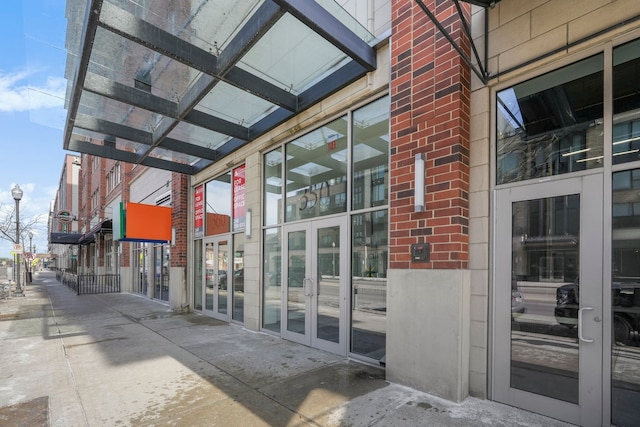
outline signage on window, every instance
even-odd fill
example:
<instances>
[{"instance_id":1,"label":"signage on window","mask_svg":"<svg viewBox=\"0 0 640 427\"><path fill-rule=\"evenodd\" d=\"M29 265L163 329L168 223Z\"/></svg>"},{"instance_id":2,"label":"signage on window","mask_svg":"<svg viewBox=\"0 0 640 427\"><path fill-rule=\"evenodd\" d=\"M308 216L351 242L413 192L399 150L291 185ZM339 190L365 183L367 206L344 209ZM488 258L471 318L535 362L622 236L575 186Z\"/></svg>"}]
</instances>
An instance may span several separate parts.
<instances>
[{"instance_id":1,"label":"signage on window","mask_svg":"<svg viewBox=\"0 0 640 427\"><path fill-rule=\"evenodd\" d=\"M200 238L204 237L204 228L205 208L204 185L199 185L201 186L196 187L194 194L194 238Z\"/></svg>"},{"instance_id":2,"label":"signage on window","mask_svg":"<svg viewBox=\"0 0 640 427\"><path fill-rule=\"evenodd\" d=\"M233 230L235 231L245 229L245 166L243 165L233 170Z\"/></svg>"}]
</instances>

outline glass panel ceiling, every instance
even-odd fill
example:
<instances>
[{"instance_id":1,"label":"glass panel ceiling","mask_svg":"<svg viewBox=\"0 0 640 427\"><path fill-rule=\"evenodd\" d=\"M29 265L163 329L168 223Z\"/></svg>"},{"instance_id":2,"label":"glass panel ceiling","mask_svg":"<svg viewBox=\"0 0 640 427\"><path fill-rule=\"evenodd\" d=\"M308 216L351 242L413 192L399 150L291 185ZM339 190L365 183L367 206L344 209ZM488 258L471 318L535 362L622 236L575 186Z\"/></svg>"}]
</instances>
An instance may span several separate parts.
<instances>
[{"instance_id":1,"label":"glass panel ceiling","mask_svg":"<svg viewBox=\"0 0 640 427\"><path fill-rule=\"evenodd\" d=\"M199 160L199 158L185 154L156 147L150 152L150 157L167 160L180 163L187 164L192 164Z\"/></svg>"},{"instance_id":2,"label":"glass panel ceiling","mask_svg":"<svg viewBox=\"0 0 640 427\"><path fill-rule=\"evenodd\" d=\"M97 28L94 45L92 51L89 72L94 73L129 87L136 87L168 100L177 101L202 73L167 57L101 28Z\"/></svg>"},{"instance_id":3,"label":"glass panel ceiling","mask_svg":"<svg viewBox=\"0 0 640 427\"><path fill-rule=\"evenodd\" d=\"M244 126L250 126L254 124L276 108L274 104L245 91L239 89L224 82L219 82L194 109L232 122Z\"/></svg>"},{"instance_id":4,"label":"glass panel ceiling","mask_svg":"<svg viewBox=\"0 0 640 427\"><path fill-rule=\"evenodd\" d=\"M122 151L134 153L144 152L150 147L144 144L126 140L119 138L115 138L115 148ZM96 142L95 145L103 145L103 141L112 139L110 135L78 128L74 128L74 134L76 138L80 137L89 138Z\"/></svg>"},{"instance_id":5,"label":"glass panel ceiling","mask_svg":"<svg viewBox=\"0 0 640 427\"><path fill-rule=\"evenodd\" d=\"M242 28L243 24L255 11L257 7L264 0L194 0L176 5L175 0L107 0L111 3L133 14L137 17L180 38L202 49L216 54L226 47L233 36Z\"/></svg>"},{"instance_id":6,"label":"glass panel ceiling","mask_svg":"<svg viewBox=\"0 0 640 427\"><path fill-rule=\"evenodd\" d=\"M240 67L286 90L298 95L311 83L316 81L320 77L336 69L347 57L344 53L290 15L286 15L242 58Z\"/></svg>"},{"instance_id":7,"label":"glass panel ceiling","mask_svg":"<svg viewBox=\"0 0 640 427\"><path fill-rule=\"evenodd\" d=\"M216 149L229 140L229 136L219 133L197 126L182 122L181 122L167 135L171 138L181 141L187 141L191 144L211 149Z\"/></svg>"},{"instance_id":8,"label":"glass panel ceiling","mask_svg":"<svg viewBox=\"0 0 640 427\"><path fill-rule=\"evenodd\" d=\"M291 117L375 69L375 50L369 45L375 37L333 0L299 1L283 0L194 0L187 2L157 0L68 0L67 61L67 77L72 89L67 91L68 114L64 140L65 148L97 155L110 155L114 150L94 149L90 145L102 145L101 140L116 141L115 148L128 154L113 154L120 158L130 158L132 149L142 155L136 160L144 165L146 157L164 160L147 162L184 173L196 173L212 161L221 159ZM88 15L84 23L79 22L85 7L97 12ZM91 138L72 138L73 133ZM83 40L77 34L87 34Z\"/></svg>"},{"instance_id":9,"label":"glass panel ceiling","mask_svg":"<svg viewBox=\"0 0 640 427\"><path fill-rule=\"evenodd\" d=\"M135 107L131 105L85 91L82 93L78 110L78 116L83 115L96 118L123 125L149 132L153 131L157 124L164 116L154 113L144 109Z\"/></svg>"}]
</instances>

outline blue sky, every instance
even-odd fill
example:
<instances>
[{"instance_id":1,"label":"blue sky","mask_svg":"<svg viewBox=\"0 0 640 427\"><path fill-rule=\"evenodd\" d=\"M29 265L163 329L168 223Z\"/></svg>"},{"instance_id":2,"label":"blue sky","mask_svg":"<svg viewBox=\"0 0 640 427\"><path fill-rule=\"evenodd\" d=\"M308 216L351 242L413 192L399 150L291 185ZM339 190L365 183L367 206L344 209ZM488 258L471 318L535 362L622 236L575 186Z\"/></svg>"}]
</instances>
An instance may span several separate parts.
<instances>
[{"instance_id":1,"label":"blue sky","mask_svg":"<svg viewBox=\"0 0 640 427\"><path fill-rule=\"evenodd\" d=\"M0 7L0 38L3 42L3 52L0 58L0 219L6 217L5 211L14 209L15 204L10 192L16 182L23 189L24 195L20 205L21 222L32 220L40 215L42 219L34 232L33 242L37 247L37 252L47 252L47 219L50 202L54 199L66 151L62 150L62 135L67 111L63 109L66 82L64 75L66 53L64 45L66 27L65 10L65 0L24 0L19 1L3 1ZM0 238L0 257L10 257L12 243Z\"/></svg>"}]
</instances>

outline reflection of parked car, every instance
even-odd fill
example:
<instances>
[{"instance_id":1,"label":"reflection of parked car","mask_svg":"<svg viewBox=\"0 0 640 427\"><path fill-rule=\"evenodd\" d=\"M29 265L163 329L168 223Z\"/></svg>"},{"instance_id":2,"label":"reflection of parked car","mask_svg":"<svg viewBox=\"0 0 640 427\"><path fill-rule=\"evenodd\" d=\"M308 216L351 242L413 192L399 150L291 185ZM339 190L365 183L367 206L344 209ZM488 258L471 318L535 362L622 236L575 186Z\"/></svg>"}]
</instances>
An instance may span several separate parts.
<instances>
[{"instance_id":1,"label":"reflection of parked car","mask_svg":"<svg viewBox=\"0 0 640 427\"><path fill-rule=\"evenodd\" d=\"M627 283L613 282L612 287L613 329L613 338L616 343L624 345L631 344L633 333L640 330L640 283ZM580 292L579 281L577 278L574 283L566 284L557 288L556 293L556 306L554 312L557 322L562 325L569 327L573 327L577 326L578 311L580 307Z\"/></svg>"},{"instance_id":2,"label":"reflection of parked car","mask_svg":"<svg viewBox=\"0 0 640 427\"><path fill-rule=\"evenodd\" d=\"M226 270L219 270L218 273L218 289L225 290L227 289L227 274Z\"/></svg>"},{"instance_id":3,"label":"reflection of parked car","mask_svg":"<svg viewBox=\"0 0 640 427\"><path fill-rule=\"evenodd\" d=\"M512 319L517 317L522 314L526 313L526 309L523 297L518 288L517 282L515 278L512 278L511 287L511 307Z\"/></svg>"},{"instance_id":4,"label":"reflection of parked car","mask_svg":"<svg viewBox=\"0 0 640 427\"><path fill-rule=\"evenodd\" d=\"M305 276L305 269L302 267L290 267L288 271L288 282L290 287L302 287ZM282 278L280 272L276 272L269 275L268 280L270 285L276 286L280 286Z\"/></svg>"},{"instance_id":5,"label":"reflection of parked car","mask_svg":"<svg viewBox=\"0 0 640 427\"><path fill-rule=\"evenodd\" d=\"M234 280L233 284L234 288L234 291L240 292L244 292L244 269L239 269L234 271Z\"/></svg>"}]
</instances>

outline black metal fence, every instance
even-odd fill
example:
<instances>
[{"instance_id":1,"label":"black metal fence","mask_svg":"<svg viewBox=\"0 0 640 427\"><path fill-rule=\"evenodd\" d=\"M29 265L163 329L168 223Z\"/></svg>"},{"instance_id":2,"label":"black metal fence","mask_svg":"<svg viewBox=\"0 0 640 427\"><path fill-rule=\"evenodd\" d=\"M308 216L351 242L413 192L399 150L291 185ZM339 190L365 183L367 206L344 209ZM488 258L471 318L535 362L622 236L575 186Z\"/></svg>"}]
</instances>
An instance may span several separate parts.
<instances>
[{"instance_id":1,"label":"black metal fence","mask_svg":"<svg viewBox=\"0 0 640 427\"><path fill-rule=\"evenodd\" d=\"M121 292L120 276L116 274L105 274L101 275L91 274L81 274L77 275L72 273L59 271L55 273L57 280L74 291L79 295L84 294L92 294L117 293Z\"/></svg>"}]
</instances>

